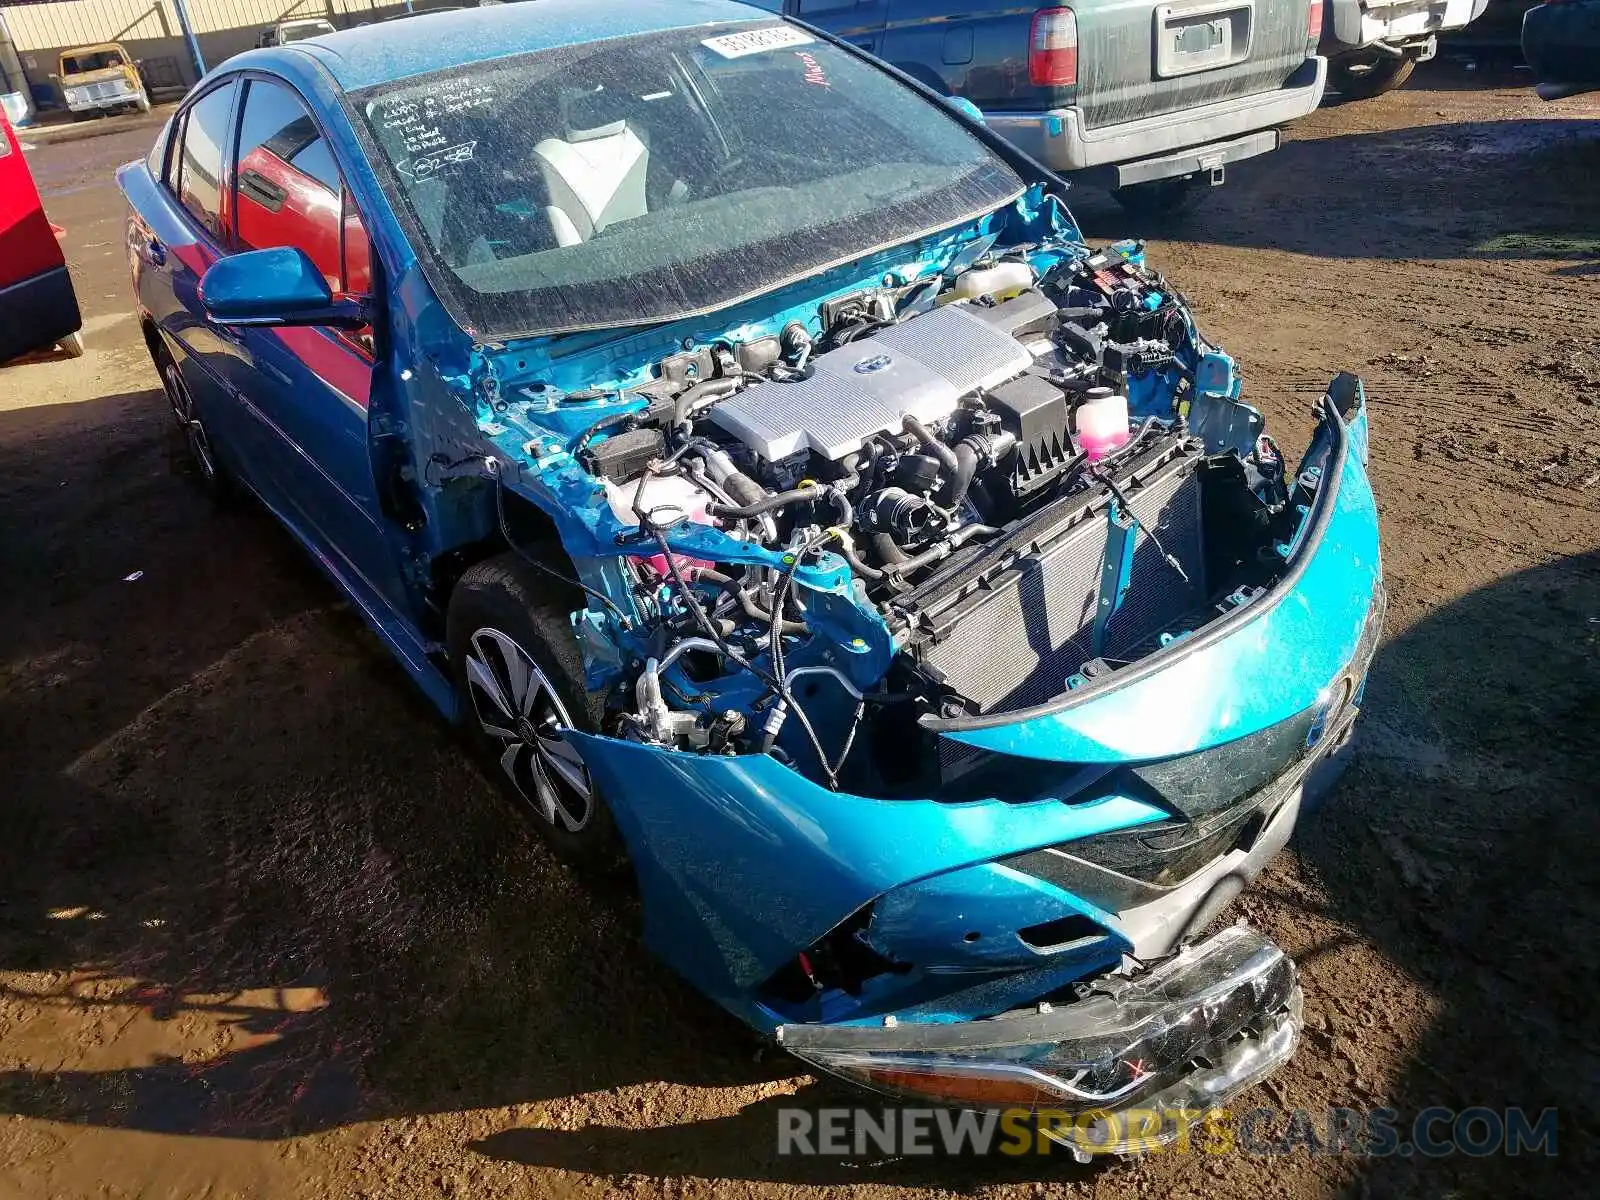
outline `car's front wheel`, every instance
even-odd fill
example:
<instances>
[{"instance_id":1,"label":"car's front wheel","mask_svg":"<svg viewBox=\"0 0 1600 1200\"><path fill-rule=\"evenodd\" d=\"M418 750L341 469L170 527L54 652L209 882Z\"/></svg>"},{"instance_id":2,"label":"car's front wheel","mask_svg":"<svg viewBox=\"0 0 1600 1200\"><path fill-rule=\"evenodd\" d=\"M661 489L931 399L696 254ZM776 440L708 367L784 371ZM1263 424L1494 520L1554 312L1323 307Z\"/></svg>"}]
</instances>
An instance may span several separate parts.
<instances>
[{"instance_id":1,"label":"car's front wheel","mask_svg":"<svg viewBox=\"0 0 1600 1200\"><path fill-rule=\"evenodd\" d=\"M609 870L622 862L620 844L609 814L574 744L566 736L572 729L591 733L599 728L603 705L585 689L581 654L569 623L570 600L553 594L555 585L508 553L468 568L453 591L447 618L447 640L468 738L486 771L562 857L588 869Z\"/></svg>"}]
</instances>

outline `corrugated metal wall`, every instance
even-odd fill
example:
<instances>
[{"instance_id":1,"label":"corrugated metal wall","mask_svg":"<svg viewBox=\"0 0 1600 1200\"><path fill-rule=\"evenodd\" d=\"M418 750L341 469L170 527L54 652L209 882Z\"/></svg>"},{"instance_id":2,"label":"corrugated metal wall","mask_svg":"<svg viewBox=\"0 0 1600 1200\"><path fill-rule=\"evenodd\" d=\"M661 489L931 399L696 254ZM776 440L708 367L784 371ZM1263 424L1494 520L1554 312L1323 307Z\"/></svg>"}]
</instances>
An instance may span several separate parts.
<instances>
[{"instance_id":1,"label":"corrugated metal wall","mask_svg":"<svg viewBox=\"0 0 1600 1200\"><path fill-rule=\"evenodd\" d=\"M59 0L53 3L0 5L18 52L99 42L182 36L173 0ZM378 5L362 0L189 0L188 9L197 34L248 27L257 31L286 18L325 16L341 27L350 22L340 19L357 12L364 16Z\"/></svg>"},{"instance_id":2,"label":"corrugated metal wall","mask_svg":"<svg viewBox=\"0 0 1600 1200\"><path fill-rule=\"evenodd\" d=\"M61 50L109 40L122 43L135 58L161 65L153 74L175 75L188 84L197 78L183 35L174 0L57 0L46 3L0 4L0 12L36 96L47 101L55 90L49 82ZM297 17L327 17L338 29L403 10L402 0L187 0L188 12L208 68L253 45L262 30L279 21ZM431 7L427 2L418 2L417 9Z\"/></svg>"}]
</instances>

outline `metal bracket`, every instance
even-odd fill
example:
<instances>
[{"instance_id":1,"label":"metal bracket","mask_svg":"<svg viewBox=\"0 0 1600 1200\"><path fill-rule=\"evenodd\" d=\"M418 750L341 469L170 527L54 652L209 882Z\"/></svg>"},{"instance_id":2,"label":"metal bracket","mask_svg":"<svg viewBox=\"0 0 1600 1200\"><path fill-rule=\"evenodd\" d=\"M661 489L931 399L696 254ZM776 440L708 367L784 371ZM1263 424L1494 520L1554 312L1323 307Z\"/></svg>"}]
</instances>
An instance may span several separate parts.
<instances>
[{"instance_id":1,"label":"metal bracket","mask_svg":"<svg viewBox=\"0 0 1600 1200\"><path fill-rule=\"evenodd\" d=\"M1107 508L1107 532L1099 583L1098 600L1092 631L1092 653L1097 657L1104 653L1108 623L1121 606L1129 586L1134 553L1137 541L1137 522L1123 513L1114 498Z\"/></svg>"}]
</instances>

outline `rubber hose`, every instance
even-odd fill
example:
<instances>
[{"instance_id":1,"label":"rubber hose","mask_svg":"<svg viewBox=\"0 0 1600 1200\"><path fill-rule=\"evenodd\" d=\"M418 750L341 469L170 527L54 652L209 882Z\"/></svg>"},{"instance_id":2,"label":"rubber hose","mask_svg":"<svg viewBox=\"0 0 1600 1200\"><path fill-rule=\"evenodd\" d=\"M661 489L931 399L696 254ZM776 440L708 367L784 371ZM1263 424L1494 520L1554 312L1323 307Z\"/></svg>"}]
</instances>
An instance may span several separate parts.
<instances>
[{"instance_id":1,"label":"rubber hose","mask_svg":"<svg viewBox=\"0 0 1600 1200\"><path fill-rule=\"evenodd\" d=\"M828 489L818 486L806 486L779 493L769 493L756 502L735 507L717 504L708 504L705 509L709 515L740 519L758 516L793 504L818 500L826 495Z\"/></svg>"},{"instance_id":2,"label":"rubber hose","mask_svg":"<svg viewBox=\"0 0 1600 1200\"><path fill-rule=\"evenodd\" d=\"M876 557L881 561L892 564L900 564L906 562L909 557L901 547L893 540L892 536L886 533L874 533L869 536L869 542Z\"/></svg>"},{"instance_id":3,"label":"rubber hose","mask_svg":"<svg viewBox=\"0 0 1600 1200\"><path fill-rule=\"evenodd\" d=\"M868 565L857 553L847 538L840 540L839 552L854 572L869 580L880 580L885 577L885 572ZM897 553L899 548L895 546Z\"/></svg>"},{"instance_id":4,"label":"rubber hose","mask_svg":"<svg viewBox=\"0 0 1600 1200\"><path fill-rule=\"evenodd\" d=\"M912 414L905 414L903 421L904 428L918 439L933 457L938 458L948 475L953 476L958 469L958 462L954 451L943 443L937 440L921 421Z\"/></svg>"},{"instance_id":5,"label":"rubber hose","mask_svg":"<svg viewBox=\"0 0 1600 1200\"><path fill-rule=\"evenodd\" d=\"M895 566L895 573L901 576L912 573L948 555L979 535L990 537L1002 532L1000 528L981 524L963 526L949 537L937 543L915 556L906 559Z\"/></svg>"},{"instance_id":6,"label":"rubber hose","mask_svg":"<svg viewBox=\"0 0 1600 1200\"><path fill-rule=\"evenodd\" d=\"M969 490L979 462L979 450L969 441L963 440L953 451L957 464L940 494L942 507L953 508L960 504Z\"/></svg>"},{"instance_id":7,"label":"rubber hose","mask_svg":"<svg viewBox=\"0 0 1600 1200\"><path fill-rule=\"evenodd\" d=\"M737 389L740 383L739 376L725 376L703 381L690 387L674 398L672 424L675 428L687 420L690 410L698 401L708 398L717 398L728 394Z\"/></svg>"},{"instance_id":8,"label":"rubber hose","mask_svg":"<svg viewBox=\"0 0 1600 1200\"><path fill-rule=\"evenodd\" d=\"M770 624L772 617L770 612L762 608L756 600L744 587L731 577L713 569L703 568L697 573L696 580L712 583L733 597L747 617L764 625ZM785 635L799 636L809 632L808 626L801 622L784 620L780 625L780 632Z\"/></svg>"}]
</instances>

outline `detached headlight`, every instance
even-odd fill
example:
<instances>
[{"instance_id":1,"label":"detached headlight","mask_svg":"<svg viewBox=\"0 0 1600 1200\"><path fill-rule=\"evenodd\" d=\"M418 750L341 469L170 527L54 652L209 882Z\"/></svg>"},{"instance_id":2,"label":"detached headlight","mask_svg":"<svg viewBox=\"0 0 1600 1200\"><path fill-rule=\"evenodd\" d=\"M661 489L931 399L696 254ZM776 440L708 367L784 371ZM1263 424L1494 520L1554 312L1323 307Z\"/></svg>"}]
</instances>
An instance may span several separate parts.
<instances>
[{"instance_id":1,"label":"detached headlight","mask_svg":"<svg viewBox=\"0 0 1600 1200\"><path fill-rule=\"evenodd\" d=\"M1301 993L1292 962L1271 941L1244 926L1232 926L1141 973L1097 979L1085 994L1066 1003L973 1022L871 1026L784 1025L776 1033L784 1048L820 1070L900 1100L963 1107L1015 1106L1070 1116L1093 1151L1124 1150L1115 1116L1137 1109L1169 1114L1178 1125L1189 1123L1273 1071L1292 1055L1301 1025Z\"/></svg>"}]
</instances>

